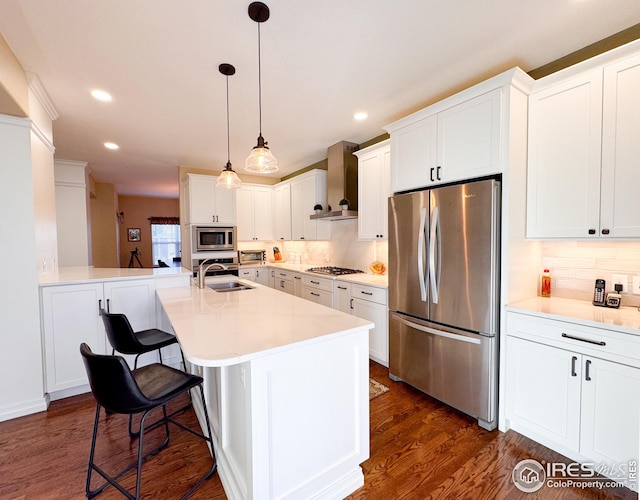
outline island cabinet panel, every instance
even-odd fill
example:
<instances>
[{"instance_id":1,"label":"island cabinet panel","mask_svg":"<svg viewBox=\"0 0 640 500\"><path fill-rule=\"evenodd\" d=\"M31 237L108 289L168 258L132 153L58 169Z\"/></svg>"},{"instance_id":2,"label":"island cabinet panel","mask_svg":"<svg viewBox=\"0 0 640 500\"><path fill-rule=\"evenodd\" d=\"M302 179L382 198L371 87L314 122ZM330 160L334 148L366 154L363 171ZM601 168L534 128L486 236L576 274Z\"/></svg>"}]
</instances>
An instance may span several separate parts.
<instances>
[{"instance_id":1,"label":"island cabinet panel","mask_svg":"<svg viewBox=\"0 0 640 500\"><path fill-rule=\"evenodd\" d=\"M361 387L363 381L368 381L367 341L365 335L351 335L304 347L298 347L273 355L226 367L195 367L191 370L204 375L207 404L212 424L220 474L228 499L313 498L321 492L332 498L342 498L364 484L360 464L369 457L369 402ZM332 359L332 370L315 369L322 359ZM196 413L201 417L202 407L195 397Z\"/></svg>"},{"instance_id":2,"label":"island cabinet panel","mask_svg":"<svg viewBox=\"0 0 640 500\"><path fill-rule=\"evenodd\" d=\"M640 357L640 337L610 330L583 326L573 323L509 312L507 316L507 341L506 350L507 368L506 415L511 428L579 462L616 464L615 469L601 472L610 478L623 481L628 488L638 484L629 477L620 477L618 465L625 467L638 462L640 431Z\"/></svg>"}]
</instances>

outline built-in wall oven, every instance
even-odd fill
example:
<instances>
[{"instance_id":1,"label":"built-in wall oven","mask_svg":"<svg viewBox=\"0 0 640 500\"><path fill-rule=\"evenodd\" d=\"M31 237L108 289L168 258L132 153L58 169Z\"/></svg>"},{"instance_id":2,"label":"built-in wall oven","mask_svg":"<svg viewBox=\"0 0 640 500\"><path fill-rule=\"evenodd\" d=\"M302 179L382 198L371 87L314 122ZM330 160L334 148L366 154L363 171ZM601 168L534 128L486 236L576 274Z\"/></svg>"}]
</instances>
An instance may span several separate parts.
<instances>
[{"instance_id":1,"label":"built-in wall oven","mask_svg":"<svg viewBox=\"0 0 640 500\"><path fill-rule=\"evenodd\" d=\"M216 252L202 253L195 256L192 260L192 268L193 276L196 277L200 270L201 264L205 276L233 275L238 277L238 261L237 252L221 251Z\"/></svg>"},{"instance_id":2,"label":"built-in wall oven","mask_svg":"<svg viewBox=\"0 0 640 500\"><path fill-rule=\"evenodd\" d=\"M237 251L236 227L220 227L192 226L192 252L196 253L218 251Z\"/></svg>"}]
</instances>

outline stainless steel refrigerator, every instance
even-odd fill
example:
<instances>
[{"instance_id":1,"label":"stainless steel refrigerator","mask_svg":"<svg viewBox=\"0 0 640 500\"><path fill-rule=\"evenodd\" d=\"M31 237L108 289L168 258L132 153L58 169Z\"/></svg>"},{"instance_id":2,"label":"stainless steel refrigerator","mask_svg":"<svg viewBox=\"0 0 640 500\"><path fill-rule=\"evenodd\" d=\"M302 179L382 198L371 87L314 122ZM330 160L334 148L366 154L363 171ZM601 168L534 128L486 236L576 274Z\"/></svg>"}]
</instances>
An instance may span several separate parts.
<instances>
[{"instance_id":1,"label":"stainless steel refrigerator","mask_svg":"<svg viewBox=\"0 0 640 500\"><path fill-rule=\"evenodd\" d=\"M401 380L446 403L478 419L479 425L492 431L497 425L497 384L499 301L500 181L489 179L392 196L389 200L389 360L390 378Z\"/></svg>"}]
</instances>

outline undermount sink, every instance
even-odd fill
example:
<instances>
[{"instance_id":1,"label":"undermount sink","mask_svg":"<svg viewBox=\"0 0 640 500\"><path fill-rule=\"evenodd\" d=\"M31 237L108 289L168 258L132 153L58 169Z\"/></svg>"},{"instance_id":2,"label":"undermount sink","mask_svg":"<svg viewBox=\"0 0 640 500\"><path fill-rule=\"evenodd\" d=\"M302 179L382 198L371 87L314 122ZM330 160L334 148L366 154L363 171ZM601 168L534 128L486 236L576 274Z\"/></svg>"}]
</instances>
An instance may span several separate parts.
<instances>
[{"instance_id":1,"label":"undermount sink","mask_svg":"<svg viewBox=\"0 0 640 500\"><path fill-rule=\"evenodd\" d=\"M217 292L225 292L246 290L254 288L250 286L243 283L234 281L228 282L219 282L207 284L207 286Z\"/></svg>"}]
</instances>

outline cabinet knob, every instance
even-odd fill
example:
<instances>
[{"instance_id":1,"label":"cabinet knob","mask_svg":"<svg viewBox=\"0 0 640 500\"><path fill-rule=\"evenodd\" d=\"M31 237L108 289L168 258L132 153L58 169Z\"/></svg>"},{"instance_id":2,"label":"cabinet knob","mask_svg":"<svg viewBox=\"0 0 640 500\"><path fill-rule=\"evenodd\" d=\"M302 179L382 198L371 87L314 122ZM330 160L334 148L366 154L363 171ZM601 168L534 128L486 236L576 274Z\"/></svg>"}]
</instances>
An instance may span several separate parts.
<instances>
[{"instance_id":1,"label":"cabinet knob","mask_svg":"<svg viewBox=\"0 0 640 500\"><path fill-rule=\"evenodd\" d=\"M602 234L606 235L610 234L610 230L608 229L602 229Z\"/></svg>"}]
</instances>

